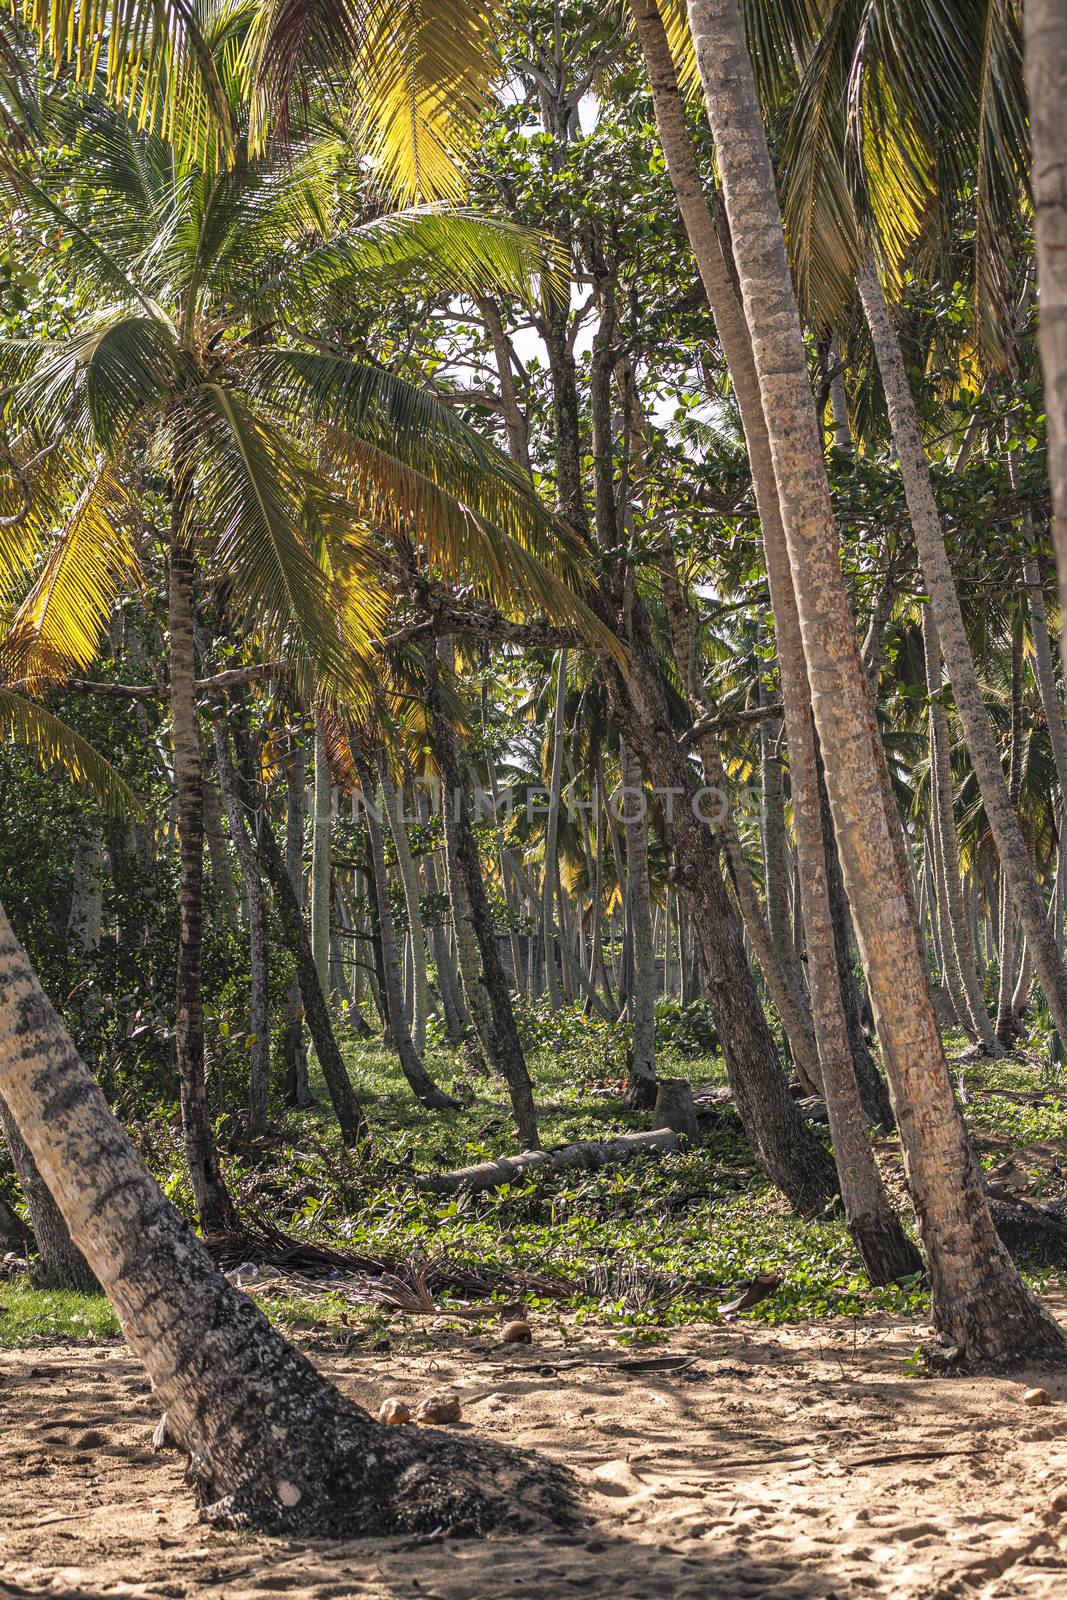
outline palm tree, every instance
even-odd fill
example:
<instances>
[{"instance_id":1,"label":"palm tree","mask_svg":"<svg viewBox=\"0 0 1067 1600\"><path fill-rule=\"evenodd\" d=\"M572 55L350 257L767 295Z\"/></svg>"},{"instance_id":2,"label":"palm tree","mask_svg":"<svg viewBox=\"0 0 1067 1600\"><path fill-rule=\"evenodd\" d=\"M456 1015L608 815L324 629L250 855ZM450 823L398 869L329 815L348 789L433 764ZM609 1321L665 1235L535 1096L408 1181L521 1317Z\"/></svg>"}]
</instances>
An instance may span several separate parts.
<instances>
[{"instance_id":1,"label":"palm tree","mask_svg":"<svg viewBox=\"0 0 1067 1600\"><path fill-rule=\"evenodd\" d=\"M1057 0L1026 0L1023 10L1032 148L1032 178L1039 301L1039 343L1045 382L1050 474L1062 624L1067 628L1067 175L1067 137L1064 130L1063 106L1067 87L1067 17Z\"/></svg>"},{"instance_id":2,"label":"palm tree","mask_svg":"<svg viewBox=\"0 0 1067 1600\"><path fill-rule=\"evenodd\" d=\"M436 404L393 375L366 363L268 343L266 331L345 306L412 275L449 291L498 287L526 294L544 252L517 228L433 209L393 215L345 232L330 207L339 148L333 140L305 144L276 166L240 150L224 168L184 160L95 101L44 110L58 142L39 146L33 170L6 168L10 218L19 228L41 220L70 243L64 261L83 309L73 329L54 339L7 340L0 351L19 474L0 481L0 513L23 515L5 539L7 572L27 574L46 543L49 556L17 613L6 648L23 679L35 684L91 661L116 593L142 580L132 529L135 486L161 484L169 506L170 702L182 860L176 1027L183 1119L198 1212L205 1227L228 1227L234 1216L215 1158L205 1096L201 983L203 842L201 754L195 699L194 588L203 569L225 585L268 656L329 696L360 696L385 605L370 523L394 533L416 520L430 553L456 565L469 555L496 575L507 565L513 591L560 592L538 550L559 570L569 561L567 540L515 468ZM345 1138L358 1139L363 1125L346 1079L331 1074L335 1105ZM217 13L209 40L221 62L241 40L241 13ZM325 449L345 477L342 493L319 466ZM94 223L82 222L83 197L92 190ZM61 538L50 544L51 528L71 504Z\"/></svg>"},{"instance_id":3,"label":"palm tree","mask_svg":"<svg viewBox=\"0 0 1067 1600\"><path fill-rule=\"evenodd\" d=\"M813 406L799 316L789 271L772 166L737 0L688 0L695 51L722 176L724 201L770 441L819 739L844 875L885 1053L931 1276L933 1316L941 1337L969 1359L1061 1350L1064 1342L1058 1327L1025 1289L990 1220L976 1166L957 1110L930 996L905 863L888 809L887 782L838 553L819 425Z\"/></svg>"},{"instance_id":4,"label":"palm tree","mask_svg":"<svg viewBox=\"0 0 1067 1600\"><path fill-rule=\"evenodd\" d=\"M302 1537L367 1536L461 1524L480 1530L516 1521L515 1507L546 1506L549 1489L558 1508L565 1485L556 1473L494 1447L444 1438L420 1429L383 1429L341 1395L275 1330L250 1299L231 1287L155 1183L80 1060L0 909L0 1090L78 1246L111 1300L131 1349L145 1366L169 1432L188 1457L188 1474L206 1519L221 1527L257 1528Z\"/></svg>"}]
</instances>

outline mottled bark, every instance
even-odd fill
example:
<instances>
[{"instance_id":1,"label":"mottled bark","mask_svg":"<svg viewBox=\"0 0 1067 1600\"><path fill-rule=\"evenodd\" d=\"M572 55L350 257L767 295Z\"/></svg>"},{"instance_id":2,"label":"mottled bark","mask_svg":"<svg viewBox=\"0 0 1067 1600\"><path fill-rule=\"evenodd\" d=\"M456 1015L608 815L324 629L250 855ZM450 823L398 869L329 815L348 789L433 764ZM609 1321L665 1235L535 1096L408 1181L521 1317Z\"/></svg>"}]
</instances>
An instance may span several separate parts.
<instances>
[{"instance_id":1,"label":"mottled bark","mask_svg":"<svg viewBox=\"0 0 1067 1600\"><path fill-rule=\"evenodd\" d=\"M992 1224L969 1143L958 1112L930 998L906 869L888 809L883 759L839 557L819 428L812 399L803 338L787 262L775 182L737 0L688 0L694 46L722 174L724 202L767 423L815 717L845 881L880 1032L911 1185L930 1268L933 1318L940 1334L967 1358L1025 1359L1027 1355L1062 1351L1065 1343L1058 1327L1024 1287Z\"/></svg>"},{"instance_id":2,"label":"mottled bark","mask_svg":"<svg viewBox=\"0 0 1067 1600\"><path fill-rule=\"evenodd\" d=\"M1067 630L1067 120L1063 109L1067 103L1067 9L1061 0L1026 0L1023 8L1026 74L1029 97L1039 317L1039 347L1044 377L1048 440L1048 464L1053 506L1053 532L1057 559L1062 627Z\"/></svg>"},{"instance_id":3,"label":"mottled bark","mask_svg":"<svg viewBox=\"0 0 1067 1600\"><path fill-rule=\"evenodd\" d=\"M168 1431L187 1456L187 1473L206 1521L244 1532L256 1528L293 1537L354 1537L523 1525L531 1516L568 1521L570 1486L563 1473L500 1447L415 1428L383 1428L329 1385L244 1294L229 1284L157 1186L85 1069L0 910L0 1090L71 1232L115 1309L130 1349L145 1367Z\"/></svg>"},{"instance_id":4,"label":"mottled bark","mask_svg":"<svg viewBox=\"0 0 1067 1600\"><path fill-rule=\"evenodd\" d=\"M885 393L915 540L948 674L993 839L1052 1015L1061 1036L1067 1038L1067 967L1058 951L1047 922L1044 904L1009 792L964 625L930 477L913 398L896 333L890 318L876 270L868 262L860 270L859 287Z\"/></svg>"}]
</instances>

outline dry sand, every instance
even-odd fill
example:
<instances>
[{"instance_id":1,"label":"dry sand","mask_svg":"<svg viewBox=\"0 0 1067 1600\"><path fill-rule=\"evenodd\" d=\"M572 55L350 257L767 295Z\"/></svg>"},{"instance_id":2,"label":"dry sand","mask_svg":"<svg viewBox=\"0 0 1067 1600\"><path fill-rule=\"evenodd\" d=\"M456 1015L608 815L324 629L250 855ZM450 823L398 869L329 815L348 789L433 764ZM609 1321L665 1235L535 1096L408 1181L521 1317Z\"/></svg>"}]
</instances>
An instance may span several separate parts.
<instances>
[{"instance_id":1,"label":"dry sand","mask_svg":"<svg viewBox=\"0 0 1067 1600\"><path fill-rule=\"evenodd\" d=\"M585 1487L590 1521L577 1535L483 1541L381 1541L307 1544L209 1533L198 1523L175 1453L152 1454L149 1437L158 1418L146 1381L123 1347L52 1347L0 1354L0 1597L48 1595L90 1600L110 1596L394 1600L468 1600L483 1596L552 1600L573 1594L626 1600L860 1596L936 1600L942 1597L1064 1597L1067 1593L1067 1373L1028 1372L1005 1378L916 1380L903 1365L926 1330L917 1324L862 1322L766 1331L743 1325L686 1328L646 1353L697 1356L696 1366L667 1377L576 1366L548 1376L537 1371L551 1359L630 1360L609 1334L539 1329L535 1345L503 1347L443 1329L434 1354L335 1354L315 1358L349 1395L373 1410L390 1393L415 1399L430 1388L452 1385L464 1396L464 1427L567 1463ZM1050 1391L1052 1405L1032 1410L1020 1403L1023 1390L1037 1381Z\"/></svg>"}]
</instances>

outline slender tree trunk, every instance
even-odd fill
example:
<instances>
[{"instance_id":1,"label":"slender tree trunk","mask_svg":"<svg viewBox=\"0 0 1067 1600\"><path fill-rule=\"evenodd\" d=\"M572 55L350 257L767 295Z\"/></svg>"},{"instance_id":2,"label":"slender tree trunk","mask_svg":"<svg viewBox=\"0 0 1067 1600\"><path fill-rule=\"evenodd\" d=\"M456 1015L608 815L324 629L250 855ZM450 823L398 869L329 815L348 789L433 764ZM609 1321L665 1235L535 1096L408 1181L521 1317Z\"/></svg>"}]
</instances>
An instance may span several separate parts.
<instances>
[{"instance_id":1,"label":"slender tree trunk","mask_svg":"<svg viewBox=\"0 0 1067 1600\"><path fill-rule=\"evenodd\" d=\"M941 929L951 935L952 950L945 949L946 960L953 954L963 993L965 1019L969 1018L972 1032L987 1055L998 1056L1002 1053L986 1008L978 977L969 924L963 905L952 791L948 722L942 697L941 654L936 626L929 606L923 606L922 631L928 704L931 801L931 830L936 832L939 850L939 866L944 884L948 926Z\"/></svg>"},{"instance_id":2,"label":"slender tree trunk","mask_svg":"<svg viewBox=\"0 0 1067 1600\"><path fill-rule=\"evenodd\" d=\"M1010 796L968 641L933 492L913 398L896 334L891 322L876 271L869 262L860 270L859 287L887 401L911 522L943 654L991 832L1052 1016L1062 1037L1067 1037L1067 967L1059 954L1047 922L1044 903Z\"/></svg>"},{"instance_id":3,"label":"slender tree trunk","mask_svg":"<svg viewBox=\"0 0 1067 1600\"><path fill-rule=\"evenodd\" d=\"M408 941L411 954L412 978L412 1042L419 1055L425 1048L429 998L426 939L422 910L418 870L410 849L405 823L403 794L393 782L384 755L379 762L379 777L381 782L385 809L394 846L403 892L408 924Z\"/></svg>"},{"instance_id":4,"label":"slender tree trunk","mask_svg":"<svg viewBox=\"0 0 1067 1600\"><path fill-rule=\"evenodd\" d=\"M352 1086L333 1031L326 1000L320 983L303 914L260 793L258 768L248 736L235 722L231 722L237 758L236 772L242 804L249 818L259 865L271 889L285 941L295 960L304 1012L319 1064L329 1092L343 1140L352 1146L369 1138L364 1114Z\"/></svg>"},{"instance_id":5,"label":"slender tree trunk","mask_svg":"<svg viewBox=\"0 0 1067 1600\"><path fill-rule=\"evenodd\" d=\"M170 702L178 824L180 875L180 911L175 1032L183 1130L195 1206L204 1233L235 1229L238 1219L218 1162L206 1093L204 1028L202 994L203 921L203 825L201 748L195 703L194 568L192 552L187 542L185 494L177 487L174 511L177 530L171 546L169 594L170 628Z\"/></svg>"},{"instance_id":6,"label":"slender tree trunk","mask_svg":"<svg viewBox=\"0 0 1067 1600\"><path fill-rule=\"evenodd\" d=\"M68 926L68 933L72 946L84 956L91 956L98 951L102 932L104 855L101 836L97 827L90 825L84 837L75 848L73 889Z\"/></svg>"},{"instance_id":7,"label":"slender tree trunk","mask_svg":"<svg viewBox=\"0 0 1067 1600\"><path fill-rule=\"evenodd\" d=\"M300 743L294 740L287 772L286 799L286 869L302 920L305 889L303 849L305 803L305 756ZM299 1110L313 1104L308 1084L308 1070L304 1034L303 1006L298 979L294 975L286 1000L283 1037L283 1089L287 1102Z\"/></svg>"},{"instance_id":8,"label":"slender tree trunk","mask_svg":"<svg viewBox=\"0 0 1067 1600\"><path fill-rule=\"evenodd\" d=\"M814 710L844 876L880 1031L931 1277L933 1317L941 1336L966 1358L1020 1358L1065 1348L1059 1328L1026 1290L992 1224L971 1149L959 1116L930 998L905 861L888 811L883 759L843 577L799 318L787 263L774 178L737 0L689 0L689 19L722 177L724 200L770 439Z\"/></svg>"},{"instance_id":9,"label":"slender tree trunk","mask_svg":"<svg viewBox=\"0 0 1067 1600\"><path fill-rule=\"evenodd\" d=\"M38 1254L32 1273L34 1288L96 1292L100 1285L82 1253L72 1241L67 1225L37 1167L32 1155L2 1097L0 1097L0 1125L29 1214Z\"/></svg>"},{"instance_id":10,"label":"slender tree trunk","mask_svg":"<svg viewBox=\"0 0 1067 1600\"><path fill-rule=\"evenodd\" d=\"M311 947L323 995L329 995L330 910L332 886L331 848L332 826L332 794L327 732L321 713L316 715L315 734L313 835L311 885Z\"/></svg>"},{"instance_id":11,"label":"slender tree trunk","mask_svg":"<svg viewBox=\"0 0 1067 1600\"><path fill-rule=\"evenodd\" d=\"M629 803L625 810L628 890L632 909L634 944L634 988L631 1007L633 1039L625 1103L633 1109L652 1109L656 1096L654 978L654 947L651 922L648 853L648 805L641 768L623 741L621 756L623 786Z\"/></svg>"},{"instance_id":12,"label":"slender tree trunk","mask_svg":"<svg viewBox=\"0 0 1067 1600\"><path fill-rule=\"evenodd\" d=\"M209 771L205 770L203 787L204 829L210 865L212 887L224 920L230 927L236 927L239 919L237 888L222 822L222 811L219 793Z\"/></svg>"},{"instance_id":13,"label":"slender tree trunk","mask_svg":"<svg viewBox=\"0 0 1067 1600\"><path fill-rule=\"evenodd\" d=\"M245 886L250 957L249 1133L258 1134L266 1129L268 1118L270 1046L269 947L266 899L262 881L238 796L227 728L221 720L215 720L212 730L216 770L231 837Z\"/></svg>"},{"instance_id":14,"label":"slender tree trunk","mask_svg":"<svg viewBox=\"0 0 1067 1600\"><path fill-rule=\"evenodd\" d=\"M131 1350L144 1366L168 1430L188 1457L188 1475L206 1519L217 1527L259 1529L300 1539L432 1533L444 1526L483 1531L517 1521L516 1506L548 1515L566 1505L566 1482L517 1453L420 1428L383 1428L339 1393L277 1332L249 1298L230 1285L157 1186L81 1062L0 910L0 1091L78 1247L106 1290Z\"/></svg>"},{"instance_id":15,"label":"slender tree trunk","mask_svg":"<svg viewBox=\"0 0 1067 1600\"><path fill-rule=\"evenodd\" d=\"M442 810L450 863L456 862L466 895L466 907L481 959L481 975L487 995L493 1033L490 1055L506 1079L520 1142L527 1149L540 1148L531 1082L511 1003L506 974L500 958L489 904L485 893L477 847L460 766L454 731L443 709L438 688L438 661L432 647L425 647L424 656L433 753L442 779Z\"/></svg>"},{"instance_id":16,"label":"slender tree trunk","mask_svg":"<svg viewBox=\"0 0 1067 1600\"><path fill-rule=\"evenodd\" d=\"M1067 728L1056 684L1044 594L1037 559L1031 556L1023 565L1023 579L1027 594L1030 629L1033 645L1033 671L1050 738L1060 791L1061 802L1067 801ZM1032 518L1027 507L1025 514L1026 530L1032 535Z\"/></svg>"},{"instance_id":17,"label":"slender tree trunk","mask_svg":"<svg viewBox=\"0 0 1067 1600\"><path fill-rule=\"evenodd\" d=\"M1067 97L1067 13L1061 0L1026 0L1023 8L1026 74L1029 96L1039 313L1039 347L1044 378L1048 439L1048 461L1053 507L1053 529L1059 579L1061 627L1067 630L1067 129L1063 112Z\"/></svg>"},{"instance_id":18,"label":"slender tree trunk","mask_svg":"<svg viewBox=\"0 0 1067 1600\"><path fill-rule=\"evenodd\" d=\"M405 1013L401 983L400 955L389 895L389 885L376 788L369 760L361 748L358 737L352 732L349 743L364 796L363 819L368 838L371 863L375 882L386 1006L388 1011L392 1044L397 1053L403 1073L416 1098L429 1109L454 1109L457 1103L437 1087L425 1068L412 1040Z\"/></svg>"},{"instance_id":19,"label":"slender tree trunk","mask_svg":"<svg viewBox=\"0 0 1067 1600\"><path fill-rule=\"evenodd\" d=\"M548 813L546 823L542 888L542 924L546 955L546 965L549 999L554 1009L559 1009L561 998L555 951L554 905L557 870L557 852L562 779L564 707L566 688L567 652L564 648L558 656L551 734L551 759Z\"/></svg>"}]
</instances>

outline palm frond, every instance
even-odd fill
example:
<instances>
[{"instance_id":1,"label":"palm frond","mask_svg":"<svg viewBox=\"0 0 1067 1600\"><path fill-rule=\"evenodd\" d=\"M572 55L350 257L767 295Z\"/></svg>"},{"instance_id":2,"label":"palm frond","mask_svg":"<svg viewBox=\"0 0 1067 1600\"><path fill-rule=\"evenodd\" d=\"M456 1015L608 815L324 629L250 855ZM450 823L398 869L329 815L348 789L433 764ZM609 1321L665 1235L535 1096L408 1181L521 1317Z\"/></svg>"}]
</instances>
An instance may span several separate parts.
<instances>
[{"instance_id":1,"label":"palm frond","mask_svg":"<svg viewBox=\"0 0 1067 1600\"><path fill-rule=\"evenodd\" d=\"M57 66L71 65L76 83L90 86L102 70L109 95L140 127L152 129L182 154L203 161L215 150L230 151L235 133L232 109L214 62L210 36L221 8L206 0L17 0L20 17Z\"/></svg>"},{"instance_id":2,"label":"palm frond","mask_svg":"<svg viewBox=\"0 0 1067 1600\"><path fill-rule=\"evenodd\" d=\"M26 747L42 767L59 769L69 780L92 796L106 814L136 820L144 816L142 804L132 789L108 761L93 745L61 719L36 702L7 688L0 687L0 734L9 741Z\"/></svg>"},{"instance_id":3,"label":"palm frond","mask_svg":"<svg viewBox=\"0 0 1067 1600\"><path fill-rule=\"evenodd\" d=\"M214 539L217 569L233 578L235 598L271 650L290 655L309 683L321 680L337 692L359 692L361 677L372 670L373 643L384 619L384 597L363 563L358 603L344 606L327 570L327 561L315 558L317 547L338 553L353 514L297 452L292 442L241 394L219 383L199 387L178 440L178 450L195 462L197 521Z\"/></svg>"}]
</instances>

